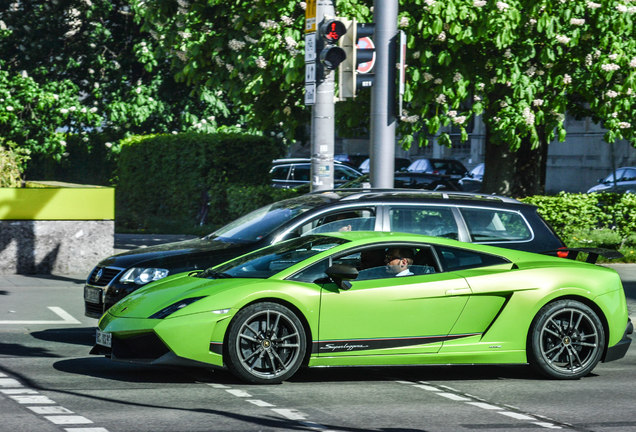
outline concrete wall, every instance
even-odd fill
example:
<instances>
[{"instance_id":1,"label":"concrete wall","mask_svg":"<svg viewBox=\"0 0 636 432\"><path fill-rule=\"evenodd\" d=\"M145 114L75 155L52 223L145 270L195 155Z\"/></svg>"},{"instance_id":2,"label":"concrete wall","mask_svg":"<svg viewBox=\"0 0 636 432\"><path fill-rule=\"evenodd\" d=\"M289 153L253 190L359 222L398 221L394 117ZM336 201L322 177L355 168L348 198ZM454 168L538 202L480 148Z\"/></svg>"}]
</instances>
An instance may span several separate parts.
<instances>
[{"instance_id":1,"label":"concrete wall","mask_svg":"<svg viewBox=\"0 0 636 432\"><path fill-rule=\"evenodd\" d=\"M4 220L0 220L0 274L45 274L68 275L86 277L92 268L101 260L113 254L114 248L114 221L110 220L94 221Z\"/></svg>"}]
</instances>

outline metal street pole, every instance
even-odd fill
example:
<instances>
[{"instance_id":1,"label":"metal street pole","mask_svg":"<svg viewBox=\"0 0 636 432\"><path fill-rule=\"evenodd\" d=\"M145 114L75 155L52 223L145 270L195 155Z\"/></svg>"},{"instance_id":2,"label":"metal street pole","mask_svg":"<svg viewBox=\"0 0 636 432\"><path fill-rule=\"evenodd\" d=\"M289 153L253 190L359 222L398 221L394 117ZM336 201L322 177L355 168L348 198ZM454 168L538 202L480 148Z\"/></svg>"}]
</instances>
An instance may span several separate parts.
<instances>
[{"instance_id":1,"label":"metal street pole","mask_svg":"<svg viewBox=\"0 0 636 432\"><path fill-rule=\"evenodd\" d=\"M335 88L334 71L330 71L324 70L322 76L317 77L315 103L312 108L311 129L311 191L317 191L333 189L334 183L334 170L335 115L335 105L334 98ZM316 4L316 24L322 22L324 16L335 16L335 9L333 0L318 0Z\"/></svg>"},{"instance_id":2,"label":"metal street pole","mask_svg":"<svg viewBox=\"0 0 636 432\"><path fill-rule=\"evenodd\" d=\"M372 187L377 188L392 188L394 184L394 168L396 119L395 115L396 91L396 55L397 33L398 0L374 0L374 18L375 26L374 41L376 48L375 80L372 88L371 101L371 115L370 176Z\"/></svg>"}]
</instances>

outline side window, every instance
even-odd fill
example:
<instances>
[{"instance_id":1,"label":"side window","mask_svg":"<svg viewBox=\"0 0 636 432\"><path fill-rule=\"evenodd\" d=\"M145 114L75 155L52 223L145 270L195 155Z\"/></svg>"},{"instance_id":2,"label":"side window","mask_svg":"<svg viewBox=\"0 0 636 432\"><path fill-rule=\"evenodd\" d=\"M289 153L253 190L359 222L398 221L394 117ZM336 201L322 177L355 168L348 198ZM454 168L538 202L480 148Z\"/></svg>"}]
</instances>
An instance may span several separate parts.
<instances>
[{"instance_id":1,"label":"side window","mask_svg":"<svg viewBox=\"0 0 636 432\"><path fill-rule=\"evenodd\" d=\"M418 207L411 206L407 207L394 207L389 211L390 231L395 232L404 232L418 234L444 237L454 239L458 239L458 228L451 209L447 208L434 206L426 207Z\"/></svg>"},{"instance_id":2,"label":"side window","mask_svg":"<svg viewBox=\"0 0 636 432\"><path fill-rule=\"evenodd\" d=\"M445 272L466 269L509 263L506 259L497 256L470 251L462 249L437 246L438 256Z\"/></svg>"},{"instance_id":3,"label":"side window","mask_svg":"<svg viewBox=\"0 0 636 432\"><path fill-rule=\"evenodd\" d=\"M626 169L625 172L623 180L627 181L631 181L636 180L636 170L630 169Z\"/></svg>"},{"instance_id":4,"label":"side window","mask_svg":"<svg viewBox=\"0 0 636 432\"><path fill-rule=\"evenodd\" d=\"M279 180L287 180L287 178L289 170L289 165L285 165L283 166L276 166L272 169L270 173L272 177L272 179Z\"/></svg>"},{"instance_id":5,"label":"side window","mask_svg":"<svg viewBox=\"0 0 636 432\"><path fill-rule=\"evenodd\" d=\"M374 209L368 209L362 208L360 209L352 209L320 216L317 218L308 222L299 228L299 235L316 234L320 234L332 232L347 231L374 231L376 218Z\"/></svg>"},{"instance_id":6,"label":"side window","mask_svg":"<svg viewBox=\"0 0 636 432\"><path fill-rule=\"evenodd\" d=\"M326 271L329 266L330 259L328 258L315 263L312 265L289 277L288 279L301 282L312 283L319 279L326 277Z\"/></svg>"},{"instance_id":7,"label":"side window","mask_svg":"<svg viewBox=\"0 0 636 432\"><path fill-rule=\"evenodd\" d=\"M355 173L354 171L350 170L346 167L336 165L335 167L334 165L334 178L337 180L352 180L358 177Z\"/></svg>"},{"instance_id":8,"label":"side window","mask_svg":"<svg viewBox=\"0 0 636 432\"><path fill-rule=\"evenodd\" d=\"M518 213L510 211L490 209L476 209L462 208L461 212L468 227L472 242L507 241L519 241L530 240L532 236L531 231L523 217Z\"/></svg>"},{"instance_id":9,"label":"side window","mask_svg":"<svg viewBox=\"0 0 636 432\"><path fill-rule=\"evenodd\" d=\"M295 165L293 169L293 179L297 181L309 181L310 179L310 167L311 166L307 165L302 164L304 165Z\"/></svg>"}]
</instances>

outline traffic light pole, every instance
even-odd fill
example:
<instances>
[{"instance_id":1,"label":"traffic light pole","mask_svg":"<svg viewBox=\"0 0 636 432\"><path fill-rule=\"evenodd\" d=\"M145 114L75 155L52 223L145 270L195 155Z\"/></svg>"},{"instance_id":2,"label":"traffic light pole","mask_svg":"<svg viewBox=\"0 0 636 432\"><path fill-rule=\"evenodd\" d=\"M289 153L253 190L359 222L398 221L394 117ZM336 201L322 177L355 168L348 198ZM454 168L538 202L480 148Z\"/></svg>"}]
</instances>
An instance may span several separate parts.
<instances>
[{"instance_id":1,"label":"traffic light pole","mask_svg":"<svg viewBox=\"0 0 636 432\"><path fill-rule=\"evenodd\" d=\"M371 101L371 114L370 177L372 188L392 188L394 184L395 133L396 129L395 105L396 97L395 85L396 81L396 57L398 0L374 0L374 18L375 26L374 41L376 48L375 80L372 88Z\"/></svg>"},{"instance_id":2,"label":"traffic light pole","mask_svg":"<svg viewBox=\"0 0 636 432\"><path fill-rule=\"evenodd\" d=\"M334 93L335 89L334 71L324 70L317 79L315 102L312 108L311 129L311 191L317 191L333 189L334 185L334 171L335 113ZM335 9L333 0L318 0L316 4L316 22L319 23L323 21L324 16L335 16Z\"/></svg>"}]
</instances>

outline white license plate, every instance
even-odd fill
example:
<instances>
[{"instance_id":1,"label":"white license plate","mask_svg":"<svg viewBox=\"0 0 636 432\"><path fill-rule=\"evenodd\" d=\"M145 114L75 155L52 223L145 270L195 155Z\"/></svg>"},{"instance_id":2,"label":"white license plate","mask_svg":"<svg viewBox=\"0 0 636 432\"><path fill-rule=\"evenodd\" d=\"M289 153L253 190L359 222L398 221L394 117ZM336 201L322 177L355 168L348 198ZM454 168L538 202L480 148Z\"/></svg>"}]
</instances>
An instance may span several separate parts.
<instances>
[{"instance_id":1,"label":"white license plate","mask_svg":"<svg viewBox=\"0 0 636 432\"><path fill-rule=\"evenodd\" d=\"M103 332L98 329L96 332L96 344L111 348L112 342L112 333L104 332Z\"/></svg>"},{"instance_id":2,"label":"white license plate","mask_svg":"<svg viewBox=\"0 0 636 432\"><path fill-rule=\"evenodd\" d=\"M90 303L100 304L102 299L102 289L91 288L89 287L85 287L84 292L84 300Z\"/></svg>"}]
</instances>

